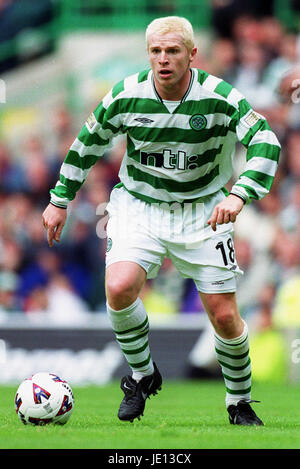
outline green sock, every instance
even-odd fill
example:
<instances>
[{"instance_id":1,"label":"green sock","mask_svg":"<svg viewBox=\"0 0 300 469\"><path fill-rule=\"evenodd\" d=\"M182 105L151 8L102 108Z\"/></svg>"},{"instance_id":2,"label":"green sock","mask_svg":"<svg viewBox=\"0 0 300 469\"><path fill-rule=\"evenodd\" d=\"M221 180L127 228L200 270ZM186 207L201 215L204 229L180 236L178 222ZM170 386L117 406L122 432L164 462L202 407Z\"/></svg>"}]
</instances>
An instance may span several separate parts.
<instances>
[{"instance_id":1,"label":"green sock","mask_svg":"<svg viewBox=\"0 0 300 469\"><path fill-rule=\"evenodd\" d=\"M107 312L112 324L116 339L120 346L126 360L132 371L132 376L137 382L143 377L152 374L154 370L148 339L149 325L147 313L140 298L138 298L133 304L126 308L118 311L114 310L107 304Z\"/></svg>"},{"instance_id":2,"label":"green sock","mask_svg":"<svg viewBox=\"0 0 300 469\"><path fill-rule=\"evenodd\" d=\"M244 330L241 336L233 339L224 339L215 333L215 347L217 359L221 366L226 388L226 396L225 401L227 409L229 405L236 405L239 400L244 399L251 399L251 363L249 355L249 346L248 327L244 321Z\"/></svg>"}]
</instances>

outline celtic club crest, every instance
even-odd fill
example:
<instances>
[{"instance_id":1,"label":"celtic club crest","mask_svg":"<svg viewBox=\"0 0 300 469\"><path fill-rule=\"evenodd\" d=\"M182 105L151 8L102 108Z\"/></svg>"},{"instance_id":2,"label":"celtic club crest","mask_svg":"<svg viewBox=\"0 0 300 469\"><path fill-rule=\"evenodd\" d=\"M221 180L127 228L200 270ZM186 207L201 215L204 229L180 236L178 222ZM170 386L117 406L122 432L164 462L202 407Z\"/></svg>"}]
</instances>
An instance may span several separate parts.
<instances>
[{"instance_id":1,"label":"celtic club crest","mask_svg":"<svg viewBox=\"0 0 300 469\"><path fill-rule=\"evenodd\" d=\"M202 114L195 114L190 118L189 122L192 129L197 131L202 129L206 126L207 122L207 121L204 115Z\"/></svg>"},{"instance_id":2,"label":"celtic club crest","mask_svg":"<svg viewBox=\"0 0 300 469\"><path fill-rule=\"evenodd\" d=\"M111 250L112 246L112 240L113 239L109 238L108 237L107 242L106 252L109 252Z\"/></svg>"}]
</instances>

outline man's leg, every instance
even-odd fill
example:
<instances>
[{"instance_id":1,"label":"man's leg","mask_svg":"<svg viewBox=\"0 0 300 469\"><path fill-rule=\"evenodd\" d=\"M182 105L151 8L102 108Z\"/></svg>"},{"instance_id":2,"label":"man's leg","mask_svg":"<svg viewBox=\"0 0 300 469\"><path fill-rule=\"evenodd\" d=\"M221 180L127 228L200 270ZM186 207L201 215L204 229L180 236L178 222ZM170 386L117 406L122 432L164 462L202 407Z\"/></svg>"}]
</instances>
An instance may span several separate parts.
<instances>
[{"instance_id":1,"label":"man's leg","mask_svg":"<svg viewBox=\"0 0 300 469\"><path fill-rule=\"evenodd\" d=\"M147 314L140 298L139 294L146 280L146 272L141 266L133 262L124 261L114 263L107 267L106 274L106 286L107 310L116 338L127 361L133 373L133 378L138 382L143 376L152 374L154 370L149 348L148 339L149 324Z\"/></svg>"},{"instance_id":2,"label":"man's leg","mask_svg":"<svg viewBox=\"0 0 300 469\"><path fill-rule=\"evenodd\" d=\"M128 376L124 377L121 382L121 387L125 394L118 415L121 420L131 420L142 415L145 404L145 399L151 394L155 393L161 387L161 377L155 365L152 360L148 340L148 336L149 326L147 314L140 298L139 294L146 280L146 273L144 269L136 263L127 261L115 262L106 268L106 282L107 312L112 324L113 329L124 356L132 370L132 377Z\"/></svg>"},{"instance_id":3,"label":"man's leg","mask_svg":"<svg viewBox=\"0 0 300 469\"><path fill-rule=\"evenodd\" d=\"M200 293L201 298L204 306L215 331L215 348L217 359L221 366L226 386L226 405L235 404L240 400L244 398L251 399L251 366L249 356L249 342L247 325L242 319L239 314L234 293L230 293L210 294Z\"/></svg>"},{"instance_id":4,"label":"man's leg","mask_svg":"<svg viewBox=\"0 0 300 469\"><path fill-rule=\"evenodd\" d=\"M247 425L262 425L262 423L252 410L249 404L251 400L251 364L249 354L249 340L247 324L241 319L238 309L236 301L235 293L225 293L211 294L199 292L204 306L215 331L215 348L217 360L221 366L226 388L226 406L229 413L231 423Z\"/></svg>"}]
</instances>

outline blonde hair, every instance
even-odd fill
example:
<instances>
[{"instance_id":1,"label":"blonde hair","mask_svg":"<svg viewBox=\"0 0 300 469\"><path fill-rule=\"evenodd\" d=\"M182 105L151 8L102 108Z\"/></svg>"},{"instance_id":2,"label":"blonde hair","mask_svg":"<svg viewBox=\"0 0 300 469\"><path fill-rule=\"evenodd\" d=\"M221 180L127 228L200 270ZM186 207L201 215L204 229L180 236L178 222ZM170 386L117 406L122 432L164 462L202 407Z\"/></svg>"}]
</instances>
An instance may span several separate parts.
<instances>
[{"instance_id":1,"label":"blonde hair","mask_svg":"<svg viewBox=\"0 0 300 469\"><path fill-rule=\"evenodd\" d=\"M184 43L189 52L194 48L194 35L193 28L190 22L186 18L177 16L168 16L155 19L150 23L146 29L146 44L148 49L150 35L155 34L165 34L170 32L179 33L182 37Z\"/></svg>"}]
</instances>

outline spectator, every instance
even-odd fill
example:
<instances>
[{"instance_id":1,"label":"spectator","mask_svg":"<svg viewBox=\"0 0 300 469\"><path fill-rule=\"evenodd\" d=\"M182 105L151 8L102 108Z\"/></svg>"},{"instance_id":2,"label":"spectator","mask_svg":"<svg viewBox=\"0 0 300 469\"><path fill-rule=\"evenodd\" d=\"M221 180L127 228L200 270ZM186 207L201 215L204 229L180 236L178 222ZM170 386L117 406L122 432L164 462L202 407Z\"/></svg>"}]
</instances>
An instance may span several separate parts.
<instances>
[{"instance_id":1,"label":"spectator","mask_svg":"<svg viewBox=\"0 0 300 469\"><path fill-rule=\"evenodd\" d=\"M253 107L259 111L274 105L274 97L268 86L264 82L263 77L266 64L266 56L264 48L257 42L248 40L244 40L239 43L237 52L238 56L238 65L235 76L234 85L240 92L247 95L249 101Z\"/></svg>"},{"instance_id":2,"label":"spectator","mask_svg":"<svg viewBox=\"0 0 300 469\"><path fill-rule=\"evenodd\" d=\"M255 298L260 294L261 290L266 282L271 281L273 277L272 272L272 259L268 250L260 250L253 246L249 240L237 237L235 238L235 247L238 263L245 274L238 279L238 288L237 301L243 317L251 319L253 312L253 307L255 304Z\"/></svg>"},{"instance_id":3,"label":"spectator","mask_svg":"<svg viewBox=\"0 0 300 469\"><path fill-rule=\"evenodd\" d=\"M210 55L211 59L209 68L211 73L216 76L222 77L226 81L230 83L233 82L235 75L237 63L237 52L234 44L232 40L224 38L217 38L212 44Z\"/></svg>"},{"instance_id":4,"label":"spectator","mask_svg":"<svg viewBox=\"0 0 300 469\"><path fill-rule=\"evenodd\" d=\"M67 277L60 274L55 274L51 279L47 288L39 287L34 288L26 300L24 305L24 309L28 317L38 318L41 316L45 316L48 321L57 323L61 325L73 325L85 318L85 315L88 310L88 308L84 301L77 295Z\"/></svg>"},{"instance_id":5,"label":"spectator","mask_svg":"<svg viewBox=\"0 0 300 469\"><path fill-rule=\"evenodd\" d=\"M14 312L18 310L18 306L17 302L16 293L18 282L18 278L16 274L8 270L0 272L0 314L5 313Z\"/></svg>"},{"instance_id":6,"label":"spectator","mask_svg":"<svg viewBox=\"0 0 300 469\"><path fill-rule=\"evenodd\" d=\"M273 284L266 284L259 293L255 314L251 325L253 330L251 342L251 346L255 349L251 357L253 372L253 379L257 382L265 382L282 383L286 381L288 376L288 368L287 364L288 352L284 338L279 330L274 323L273 313L273 309L275 289Z\"/></svg>"},{"instance_id":7,"label":"spectator","mask_svg":"<svg viewBox=\"0 0 300 469\"><path fill-rule=\"evenodd\" d=\"M279 55L273 59L265 69L264 74L264 82L267 86L271 88L273 93L275 94L278 88L280 81L285 74L299 63L300 57L299 43L297 35L293 34L285 34L278 43Z\"/></svg>"},{"instance_id":8,"label":"spectator","mask_svg":"<svg viewBox=\"0 0 300 469\"><path fill-rule=\"evenodd\" d=\"M295 328L299 328L300 324L300 317L299 313L300 309L300 297L299 293L300 287L300 283L299 260L298 262L298 271L295 271L294 274L289 277L280 284L276 293L275 303L274 307L273 316L273 320L276 327L283 329Z\"/></svg>"}]
</instances>

